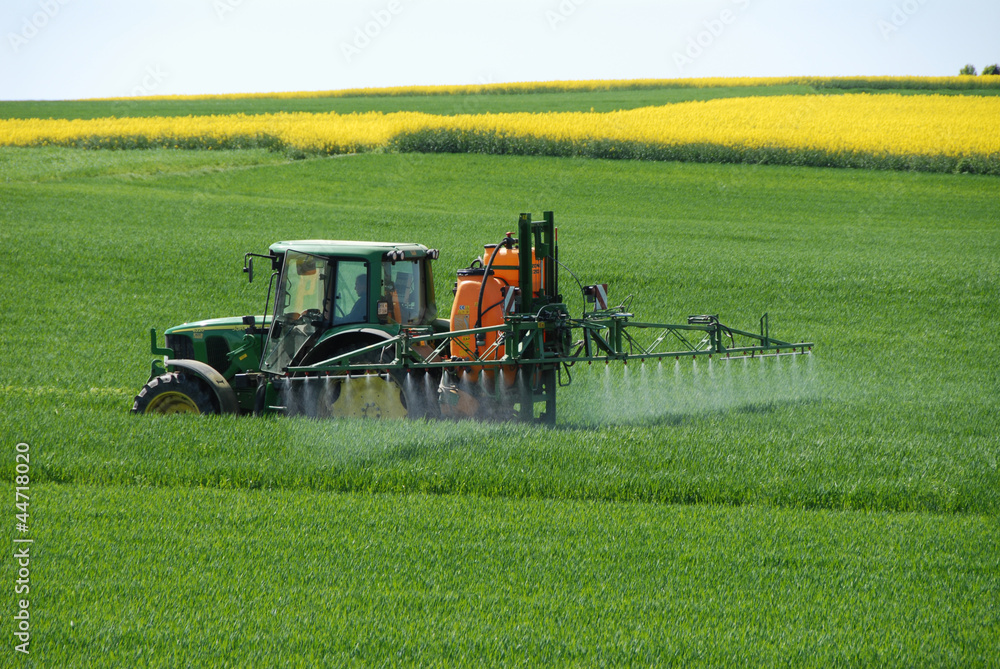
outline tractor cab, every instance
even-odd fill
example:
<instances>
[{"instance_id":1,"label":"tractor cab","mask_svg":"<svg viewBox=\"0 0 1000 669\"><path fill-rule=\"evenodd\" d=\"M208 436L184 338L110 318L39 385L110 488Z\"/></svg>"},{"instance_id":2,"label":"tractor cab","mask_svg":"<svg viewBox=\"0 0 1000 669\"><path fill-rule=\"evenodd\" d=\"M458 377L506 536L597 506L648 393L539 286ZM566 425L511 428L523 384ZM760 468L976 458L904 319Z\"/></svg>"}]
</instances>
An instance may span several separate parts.
<instances>
[{"instance_id":1,"label":"tractor cab","mask_svg":"<svg viewBox=\"0 0 1000 669\"><path fill-rule=\"evenodd\" d=\"M278 242L269 248L274 273L271 282L277 281L271 321L261 359L261 372L281 376L292 366L334 355L338 349L356 345L361 337L374 340L395 336L401 329L432 325L437 315L431 264L438 253L421 245L320 241Z\"/></svg>"}]
</instances>

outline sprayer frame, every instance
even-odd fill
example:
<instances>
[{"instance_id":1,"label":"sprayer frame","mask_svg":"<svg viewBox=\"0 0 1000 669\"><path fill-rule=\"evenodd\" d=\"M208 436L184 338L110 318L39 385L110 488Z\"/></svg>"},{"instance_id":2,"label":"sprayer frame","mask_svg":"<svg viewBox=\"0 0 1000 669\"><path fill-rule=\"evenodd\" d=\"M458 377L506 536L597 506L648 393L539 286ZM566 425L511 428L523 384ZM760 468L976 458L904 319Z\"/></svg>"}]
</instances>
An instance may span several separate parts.
<instances>
[{"instance_id":1,"label":"sprayer frame","mask_svg":"<svg viewBox=\"0 0 1000 669\"><path fill-rule=\"evenodd\" d=\"M804 354L812 350L812 342L789 343L770 337L767 313L761 317L759 334L723 326L716 315L690 316L686 324L661 324L630 321L633 315L620 307L585 313L582 319L571 318L558 290L558 244L553 212L545 212L542 221L532 221L529 213L521 213L518 224L519 266L519 289L513 313L506 313L504 324L438 333L431 328L403 328L396 337L310 365L289 368L288 372L335 375L364 370L414 370L429 369L454 370L481 368L497 371L515 368L533 381L519 389L517 418L523 421L538 421L550 425L555 423L557 386L571 384L570 367L579 362L623 362L700 356L751 357ZM497 332L496 342L486 349L468 348L459 338ZM388 350L391 345L394 359L383 364L351 363L371 352ZM532 254L541 265L542 286L533 286ZM637 331L649 331L656 337L651 344L641 344ZM454 341L463 352L461 356L447 355ZM679 350L668 350L663 344L668 341L681 345ZM573 331L581 331L582 338L574 342ZM535 404L545 405L536 417ZM566 383L562 383L561 372L566 371Z\"/></svg>"}]
</instances>

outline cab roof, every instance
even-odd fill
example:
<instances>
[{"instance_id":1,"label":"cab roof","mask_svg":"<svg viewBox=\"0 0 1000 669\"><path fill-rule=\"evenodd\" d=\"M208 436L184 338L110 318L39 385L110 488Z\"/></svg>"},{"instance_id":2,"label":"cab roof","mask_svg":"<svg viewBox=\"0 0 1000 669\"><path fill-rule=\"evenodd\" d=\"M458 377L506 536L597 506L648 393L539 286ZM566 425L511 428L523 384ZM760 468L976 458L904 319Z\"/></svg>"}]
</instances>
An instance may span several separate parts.
<instances>
[{"instance_id":1,"label":"cab roof","mask_svg":"<svg viewBox=\"0 0 1000 669\"><path fill-rule=\"evenodd\" d=\"M289 250L317 255L330 256L344 256L369 258L374 255L381 256L393 251L402 252L406 257L415 258L424 257L428 249L423 245L412 243L403 243L335 240L294 240L276 242L269 247L272 254L282 255Z\"/></svg>"}]
</instances>

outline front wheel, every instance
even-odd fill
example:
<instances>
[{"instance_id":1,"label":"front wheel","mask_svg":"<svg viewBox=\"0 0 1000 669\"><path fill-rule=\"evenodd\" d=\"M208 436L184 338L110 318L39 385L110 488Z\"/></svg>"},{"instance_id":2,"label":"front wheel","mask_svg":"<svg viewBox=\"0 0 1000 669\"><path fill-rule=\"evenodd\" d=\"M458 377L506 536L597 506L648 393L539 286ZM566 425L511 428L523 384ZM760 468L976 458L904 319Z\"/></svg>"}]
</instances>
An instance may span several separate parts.
<instances>
[{"instance_id":1,"label":"front wheel","mask_svg":"<svg viewBox=\"0 0 1000 669\"><path fill-rule=\"evenodd\" d=\"M174 372L161 375L147 382L135 398L131 413L146 414L171 414L180 413L203 414L213 414L217 412L210 394L201 382L182 373Z\"/></svg>"}]
</instances>

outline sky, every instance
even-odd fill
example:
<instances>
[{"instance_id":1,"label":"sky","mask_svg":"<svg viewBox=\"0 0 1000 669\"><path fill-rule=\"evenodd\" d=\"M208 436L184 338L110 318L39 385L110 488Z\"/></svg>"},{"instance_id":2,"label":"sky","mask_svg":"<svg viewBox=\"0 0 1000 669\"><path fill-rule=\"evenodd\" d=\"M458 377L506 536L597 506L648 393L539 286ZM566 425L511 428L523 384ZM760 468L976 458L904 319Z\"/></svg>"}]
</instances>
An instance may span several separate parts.
<instances>
[{"instance_id":1,"label":"sky","mask_svg":"<svg viewBox=\"0 0 1000 669\"><path fill-rule=\"evenodd\" d=\"M751 76L954 75L968 62L978 69L1000 61L1000 0L475 0L4 0L0 15L0 100L59 99L153 95L335 90L344 88L559 80Z\"/></svg>"}]
</instances>

